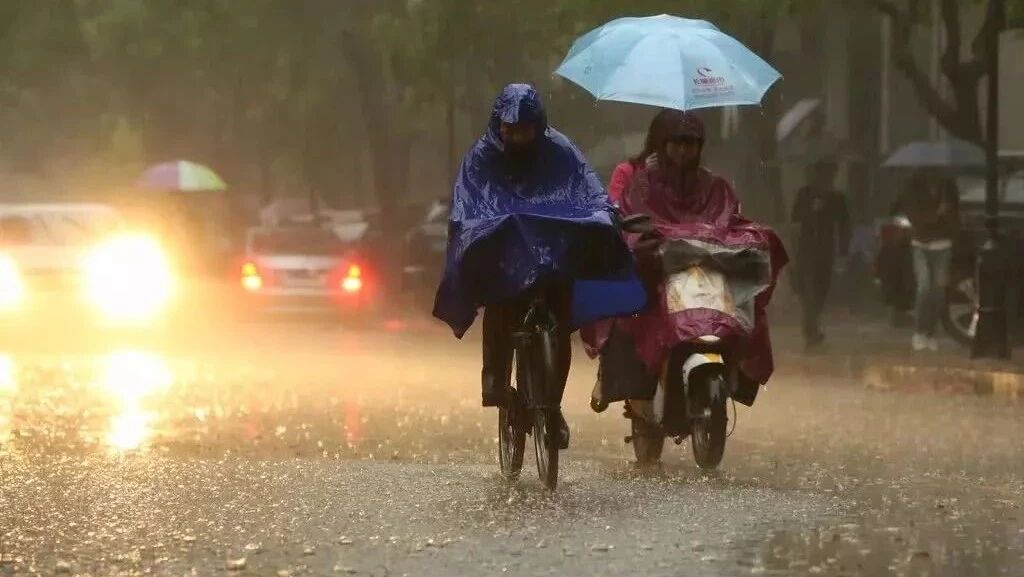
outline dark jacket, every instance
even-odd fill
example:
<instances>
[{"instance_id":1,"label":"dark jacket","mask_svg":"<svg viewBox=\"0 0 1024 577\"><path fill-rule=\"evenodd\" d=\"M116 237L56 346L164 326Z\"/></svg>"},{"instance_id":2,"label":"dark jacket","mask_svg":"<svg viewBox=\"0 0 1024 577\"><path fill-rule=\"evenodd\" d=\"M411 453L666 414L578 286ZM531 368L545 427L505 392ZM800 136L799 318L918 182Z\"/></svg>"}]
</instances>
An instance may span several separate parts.
<instances>
[{"instance_id":1,"label":"dark jacket","mask_svg":"<svg viewBox=\"0 0 1024 577\"><path fill-rule=\"evenodd\" d=\"M849 215L845 198L841 192L833 189L824 189L809 185L800 189L793 207L792 221L800 226L797 255L797 259L831 263L837 253L844 257L848 254L851 232Z\"/></svg>"}]
</instances>

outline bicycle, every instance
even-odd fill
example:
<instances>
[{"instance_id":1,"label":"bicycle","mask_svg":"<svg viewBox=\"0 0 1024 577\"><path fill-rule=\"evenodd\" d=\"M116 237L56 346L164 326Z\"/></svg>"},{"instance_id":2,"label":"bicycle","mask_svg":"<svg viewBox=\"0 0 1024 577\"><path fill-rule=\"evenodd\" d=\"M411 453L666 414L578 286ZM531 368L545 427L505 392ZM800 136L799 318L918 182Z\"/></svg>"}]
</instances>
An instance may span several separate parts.
<instances>
[{"instance_id":1,"label":"bicycle","mask_svg":"<svg viewBox=\"0 0 1024 577\"><path fill-rule=\"evenodd\" d=\"M559 328L557 320L548 305L543 291L534 296L524 317L521 329L514 334L514 385L506 405L499 408L499 461L502 475L509 480L517 479L521 472L525 450L525 436L529 434L533 435L538 476L547 489L554 490L557 486L561 432L560 399L557 332Z\"/></svg>"}]
</instances>

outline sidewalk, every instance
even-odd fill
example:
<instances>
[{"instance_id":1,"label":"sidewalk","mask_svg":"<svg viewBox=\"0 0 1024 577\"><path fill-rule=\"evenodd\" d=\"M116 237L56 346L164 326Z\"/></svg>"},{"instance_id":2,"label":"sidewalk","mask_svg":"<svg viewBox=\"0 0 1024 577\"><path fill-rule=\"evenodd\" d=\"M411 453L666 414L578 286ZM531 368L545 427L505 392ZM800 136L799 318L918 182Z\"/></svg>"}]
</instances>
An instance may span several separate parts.
<instances>
[{"instance_id":1,"label":"sidewalk","mask_svg":"<svg viewBox=\"0 0 1024 577\"><path fill-rule=\"evenodd\" d=\"M1024 348L1016 347L1009 361L971 359L968 348L948 338L942 338L939 352L913 352L910 345L911 333L908 329L896 329L881 321L850 318L836 319L825 327L828 340L823 351L810 353L805 351L798 327L782 323L773 327L773 342L775 350L777 371L781 374L798 374L861 380L869 389L923 393L971 394L1024 400Z\"/></svg>"}]
</instances>

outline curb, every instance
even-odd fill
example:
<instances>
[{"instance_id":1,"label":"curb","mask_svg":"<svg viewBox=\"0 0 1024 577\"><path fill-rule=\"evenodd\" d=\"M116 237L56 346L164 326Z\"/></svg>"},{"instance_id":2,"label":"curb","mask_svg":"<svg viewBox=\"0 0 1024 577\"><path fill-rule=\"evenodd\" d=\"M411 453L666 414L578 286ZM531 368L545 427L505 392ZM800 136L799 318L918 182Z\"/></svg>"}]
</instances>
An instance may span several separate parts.
<instances>
[{"instance_id":1,"label":"curb","mask_svg":"<svg viewBox=\"0 0 1024 577\"><path fill-rule=\"evenodd\" d=\"M899 364L900 359L847 355L813 357L797 355L783 355L778 358L777 366L780 374L798 374L811 377L840 378L861 381L868 389L891 392L986 396L1012 400L1024 400L1024 373L1017 367L969 368Z\"/></svg>"},{"instance_id":2,"label":"curb","mask_svg":"<svg viewBox=\"0 0 1024 577\"><path fill-rule=\"evenodd\" d=\"M995 370L984 370L957 368L902 365L870 366L864 371L863 380L869 389L885 391L916 392L928 392L946 394L989 396L1017 400L1024 399L1024 373Z\"/></svg>"}]
</instances>

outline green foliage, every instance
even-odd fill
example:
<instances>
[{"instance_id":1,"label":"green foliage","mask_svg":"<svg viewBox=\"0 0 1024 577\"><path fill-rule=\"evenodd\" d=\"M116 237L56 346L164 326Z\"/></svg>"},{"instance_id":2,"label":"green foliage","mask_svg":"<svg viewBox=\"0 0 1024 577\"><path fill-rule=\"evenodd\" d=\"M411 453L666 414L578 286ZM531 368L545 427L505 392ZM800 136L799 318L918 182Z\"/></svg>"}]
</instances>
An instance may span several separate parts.
<instances>
[{"instance_id":1,"label":"green foliage","mask_svg":"<svg viewBox=\"0 0 1024 577\"><path fill-rule=\"evenodd\" d=\"M377 199L390 202L404 193L403 166L413 142L424 136L439 144L450 108L482 124L496 90L509 81L532 81L577 103L590 100L550 75L577 36L616 17L665 13L710 20L770 59L776 21L832 4L824 0L524 0L515 3L467 0L1 0L0 5L0 156L26 170L41 169L54 159L100 151L114 162L136 163L185 156L213 164L237 189L269 189L286 182L328 195L353 195L343 186L354 165L371 163ZM1024 0L1006 0L1012 23L1024 23ZM565 114L588 115L565 105Z\"/></svg>"},{"instance_id":2,"label":"green foliage","mask_svg":"<svg viewBox=\"0 0 1024 577\"><path fill-rule=\"evenodd\" d=\"M812 0L521 0L517 3L464 0L5 0L0 3L0 140L5 158L28 170L45 167L53 158L102 149L111 162L137 163L185 156L212 164L240 189L272 186L278 172L292 169L307 188L326 193L338 188L339 158L370 155L379 199L402 194L405 184L394 164L405 158L416 135L436 133L450 107L482 120L496 91L508 81L532 81L547 89L559 84L550 73L576 37L599 24L620 16L668 13L710 19L741 38L756 33L769 20L816 2Z\"/></svg>"}]
</instances>

